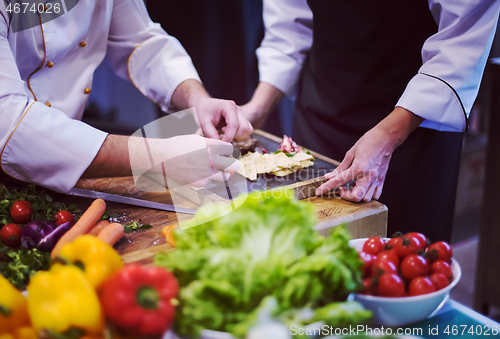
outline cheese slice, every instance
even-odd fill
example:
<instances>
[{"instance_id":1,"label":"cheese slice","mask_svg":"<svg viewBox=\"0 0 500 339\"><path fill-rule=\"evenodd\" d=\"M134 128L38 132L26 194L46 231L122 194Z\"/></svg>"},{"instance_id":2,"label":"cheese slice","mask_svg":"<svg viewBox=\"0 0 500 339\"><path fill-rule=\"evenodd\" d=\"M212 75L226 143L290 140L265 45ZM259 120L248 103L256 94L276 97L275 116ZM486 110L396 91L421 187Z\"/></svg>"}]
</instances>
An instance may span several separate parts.
<instances>
[{"instance_id":1,"label":"cheese slice","mask_svg":"<svg viewBox=\"0 0 500 339\"><path fill-rule=\"evenodd\" d=\"M305 168L315 165L312 161L314 157L305 153L297 153L292 157L288 157L284 152L262 154L254 152L249 152L242 157L240 161L241 161L243 165L238 172L239 173L252 181L257 179L257 174L262 174L269 173L281 177L295 172L303 168Z\"/></svg>"}]
</instances>

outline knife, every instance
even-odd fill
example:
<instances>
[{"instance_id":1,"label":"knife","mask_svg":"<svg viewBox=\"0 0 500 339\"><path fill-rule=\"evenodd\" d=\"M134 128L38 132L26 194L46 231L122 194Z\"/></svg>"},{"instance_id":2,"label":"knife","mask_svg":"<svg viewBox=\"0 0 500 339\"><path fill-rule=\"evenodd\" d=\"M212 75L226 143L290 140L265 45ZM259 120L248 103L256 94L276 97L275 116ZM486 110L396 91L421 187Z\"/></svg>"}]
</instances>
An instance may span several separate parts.
<instances>
[{"instance_id":1,"label":"knife","mask_svg":"<svg viewBox=\"0 0 500 339\"><path fill-rule=\"evenodd\" d=\"M172 205L160 203L118 195L107 193L89 190L85 189L74 188L70 190L69 195L98 199L99 198L108 201L137 206L160 210L178 212L176 213L195 214L196 211L188 208L178 207Z\"/></svg>"}]
</instances>

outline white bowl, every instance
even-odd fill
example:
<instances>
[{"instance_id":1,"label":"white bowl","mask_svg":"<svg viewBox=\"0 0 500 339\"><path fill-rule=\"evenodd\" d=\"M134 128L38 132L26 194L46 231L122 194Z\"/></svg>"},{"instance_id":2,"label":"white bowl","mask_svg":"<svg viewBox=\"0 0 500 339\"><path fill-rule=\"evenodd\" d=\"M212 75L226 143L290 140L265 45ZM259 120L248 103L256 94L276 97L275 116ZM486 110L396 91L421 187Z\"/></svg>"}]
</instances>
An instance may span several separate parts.
<instances>
[{"instance_id":1,"label":"white bowl","mask_svg":"<svg viewBox=\"0 0 500 339\"><path fill-rule=\"evenodd\" d=\"M451 267L454 279L448 286L435 292L423 295L406 297L382 297L359 294L352 294L351 298L363 305L363 307L373 312L373 316L371 320L371 325L382 326L403 326L420 321L435 315L448 299L450 291L458 282L461 276L461 270L459 264L453 258ZM358 252L362 250L363 245L367 238L351 240L349 243L351 247L355 248Z\"/></svg>"}]
</instances>

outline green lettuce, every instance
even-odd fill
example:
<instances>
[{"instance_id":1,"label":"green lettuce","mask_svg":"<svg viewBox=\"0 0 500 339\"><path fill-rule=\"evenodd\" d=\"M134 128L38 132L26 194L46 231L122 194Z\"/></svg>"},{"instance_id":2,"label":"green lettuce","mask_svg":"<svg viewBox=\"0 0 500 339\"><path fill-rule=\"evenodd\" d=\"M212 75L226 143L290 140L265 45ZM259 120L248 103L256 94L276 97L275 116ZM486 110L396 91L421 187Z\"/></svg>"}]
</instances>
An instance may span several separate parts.
<instances>
[{"instance_id":1,"label":"green lettuce","mask_svg":"<svg viewBox=\"0 0 500 339\"><path fill-rule=\"evenodd\" d=\"M177 310L176 330L179 334L195 338L205 329L229 332L237 338L242 338L250 328L258 322L258 314L261 309L274 305L269 313L271 317L285 323L285 318L297 310L310 309L318 314L305 320L311 323L322 317L329 322L344 325L359 323L370 317L370 312L363 310L359 305L345 302L348 295L362 287L361 278L362 263L357 252L348 245L349 235L344 226L336 227L325 239L312 229L317 222L314 205L298 201L293 196L293 191L284 190L277 192L252 192L247 196L239 197L235 204L238 208L227 214L229 206L213 204L201 207L185 230L176 230L175 237L178 250L159 254L155 258L155 263L172 271L178 279L181 287L180 304Z\"/></svg>"}]
</instances>

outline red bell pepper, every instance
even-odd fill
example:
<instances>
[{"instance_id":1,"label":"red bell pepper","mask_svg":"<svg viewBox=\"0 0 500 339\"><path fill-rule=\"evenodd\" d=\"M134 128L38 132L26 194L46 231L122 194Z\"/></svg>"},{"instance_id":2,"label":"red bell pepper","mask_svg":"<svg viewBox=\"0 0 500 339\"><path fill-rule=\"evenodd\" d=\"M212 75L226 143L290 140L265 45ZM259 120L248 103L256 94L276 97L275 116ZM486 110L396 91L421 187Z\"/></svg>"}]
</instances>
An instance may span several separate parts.
<instances>
[{"instance_id":1,"label":"red bell pepper","mask_svg":"<svg viewBox=\"0 0 500 339\"><path fill-rule=\"evenodd\" d=\"M178 302L176 298L179 291L179 285L174 275L166 269L159 267L144 268L138 265L130 265L123 268L104 283L101 298L102 304L107 318L111 324L129 334L144 335L155 335L163 333L170 327L175 315L175 307Z\"/></svg>"}]
</instances>

